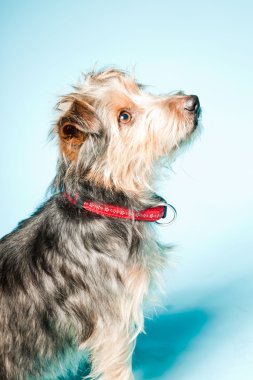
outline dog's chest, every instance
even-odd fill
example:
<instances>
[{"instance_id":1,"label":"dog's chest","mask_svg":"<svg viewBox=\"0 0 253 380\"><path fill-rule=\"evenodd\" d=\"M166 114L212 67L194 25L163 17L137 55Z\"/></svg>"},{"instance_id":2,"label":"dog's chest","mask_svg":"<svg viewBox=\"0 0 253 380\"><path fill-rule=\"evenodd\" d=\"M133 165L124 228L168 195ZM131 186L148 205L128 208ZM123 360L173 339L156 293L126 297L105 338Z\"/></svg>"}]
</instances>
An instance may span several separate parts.
<instances>
[{"instance_id":1,"label":"dog's chest","mask_svg":"<svg viewBox=\"0 0 253 380\"><path fill-rule=\"evenodd\" d=\"M157 243L153 236L148 234L145 239L143 239L140 245L135 259L129 261L124 272L124 276L125 294L121 301L121 305L124 318L127 324L132 319L140 332L143 328L143 304L148 294L150 286L154 281L158 270L165 266L164 254Z\"/></svg>"}]
</instances>

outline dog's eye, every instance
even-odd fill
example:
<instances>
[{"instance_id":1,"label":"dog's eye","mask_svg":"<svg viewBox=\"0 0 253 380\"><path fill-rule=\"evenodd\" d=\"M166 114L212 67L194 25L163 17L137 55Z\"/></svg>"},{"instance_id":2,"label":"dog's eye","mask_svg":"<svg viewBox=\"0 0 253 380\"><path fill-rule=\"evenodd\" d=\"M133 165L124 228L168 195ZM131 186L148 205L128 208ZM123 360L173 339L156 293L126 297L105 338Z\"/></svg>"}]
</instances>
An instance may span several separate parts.
<instances>
[{"instance_id":1,"label":"dog's eye","mask_svg":"<svg viewBox=\"0 0 253 380\"><path fill-rule=\"evenodd\" d=\"M119 122L125 124L129 123L131 121L132 117L130 113L126 111L122 111L119 116Z\"/></svg>"}]
</instances>

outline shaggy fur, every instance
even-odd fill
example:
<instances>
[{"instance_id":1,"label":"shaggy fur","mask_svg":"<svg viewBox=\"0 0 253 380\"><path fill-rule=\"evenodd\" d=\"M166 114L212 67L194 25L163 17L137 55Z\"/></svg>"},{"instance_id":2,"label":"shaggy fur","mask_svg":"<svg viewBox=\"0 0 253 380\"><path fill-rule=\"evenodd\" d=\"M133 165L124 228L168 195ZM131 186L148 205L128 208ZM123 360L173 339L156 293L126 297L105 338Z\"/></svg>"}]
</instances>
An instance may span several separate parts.
<instances>
[{"instance_id":1,"label":"shaggy fur","mask_svg":"<svg viewBox=\"0 0 253 380\"><path fill-rule=\"evenodd\" d=\"M143 302L156 273L165 266L165 250L156 240L151 223L139 221L108 218L80 209L64 198L63 191L72 194L79 194L82 199L125 206L132 210L142 210L165 201L152 192L153 167L162 158L171 156L183 142L189 139L198 124L199 104L197 97L181 93L171 96L155 96L145 92L143 86L136 83L132 77L118 70L107 70L87 74L82 84L72 93L61 98L58 105L59 117L52 133L58 135L60 154L57 173L52 187L53 196L28 219L20 223L16 229L0 241L0 380L22 380L42 378L48 368L63 356L80 349L87 350L91 364L90 379L111 380L132 380L131 357L136 336L143 330Z\"/></svg>"}]
</instances>

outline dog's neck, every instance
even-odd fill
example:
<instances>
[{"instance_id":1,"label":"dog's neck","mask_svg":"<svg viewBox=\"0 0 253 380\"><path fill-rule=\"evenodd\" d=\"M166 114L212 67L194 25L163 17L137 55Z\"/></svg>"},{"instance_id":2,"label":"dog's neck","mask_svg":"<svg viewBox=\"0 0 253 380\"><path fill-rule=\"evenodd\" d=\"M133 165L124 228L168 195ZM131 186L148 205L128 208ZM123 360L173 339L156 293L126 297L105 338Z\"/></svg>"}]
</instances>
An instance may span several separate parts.
<instances>
[{"instance_id":1,"label":"dog's neck","mask_svg":"<svg viewBox=\"0 0 253 380\"><path fill-rule=\"evenodd\" d=\"M125 191L118 191L113 188L109 188L100 187L96 185L89 181L84 180L77 183L70 178L63 181L57 182L57 177L51 188L53 193L65 193L72 195L78 194L79 198L85 201L89 200L90 201L103 203L110 204L137 210L142 210L146 208L153 207L165 202L163 198L151 191L147 192L143 192L138 194Z\"/></svg>"}]
</instances>

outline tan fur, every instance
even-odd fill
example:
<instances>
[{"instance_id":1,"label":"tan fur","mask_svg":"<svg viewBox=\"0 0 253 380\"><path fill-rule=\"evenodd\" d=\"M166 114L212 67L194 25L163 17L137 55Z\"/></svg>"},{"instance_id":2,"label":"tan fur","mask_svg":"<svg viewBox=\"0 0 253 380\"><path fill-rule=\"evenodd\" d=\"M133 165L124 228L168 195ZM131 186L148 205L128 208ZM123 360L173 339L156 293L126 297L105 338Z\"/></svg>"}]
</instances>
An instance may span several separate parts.
<instances>
[{"instance_id":1,"label":"tan fur","mask_svg":"<svg viewBox=\"0 0 253 380\"><path fill-rule=\"evenodd\" d=\"M92 73L87 75L84 82L75 88L76 92L66 96L59 103L59 109L63 106L63 115L66 114L66 107L70 110L75 102L79 102L84 114L96 109L96 114L102 125L107 129L108 137L108 148L104 156L96 160L86 175L86 179L100 186L111 188L121 191L127 191L132 194L139 194L148 190L152 181L154 162L165 156L169 156L192 132L193 123L188 114L182 112L182 106L187 97L182 94L171 96L157 96L144 92L141 86L137 85L133 78L117 71L109 70L100 73ZM67 148L59 127L60 147L63 155L72 160L76 159L77 150L81 147L73 141L69 141ZM127 110L132 113L132 121L127 125L120 125L118 117L121 110ZM88 118L88 123L93 128L92 118Z\"/></svg>"}]
</instances>

